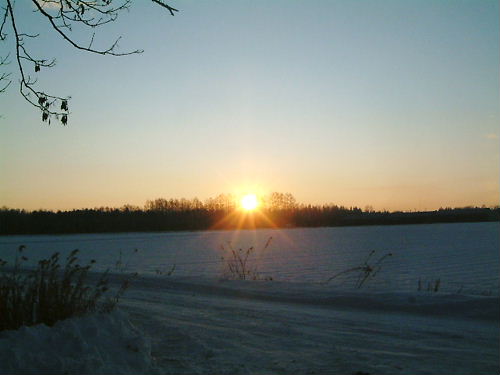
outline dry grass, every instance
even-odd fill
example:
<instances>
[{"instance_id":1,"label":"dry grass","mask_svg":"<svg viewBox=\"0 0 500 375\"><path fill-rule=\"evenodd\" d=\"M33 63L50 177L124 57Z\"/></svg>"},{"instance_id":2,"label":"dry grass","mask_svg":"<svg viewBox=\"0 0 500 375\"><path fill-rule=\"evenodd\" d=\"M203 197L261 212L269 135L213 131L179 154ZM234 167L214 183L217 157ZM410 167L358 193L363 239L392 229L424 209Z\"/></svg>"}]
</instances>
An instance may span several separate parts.
<instances>
[{"instance_id":1,"label":"dry grass","mask_svg":"<svg viewBox=\"0 0 500 375\"><path fill-rule=\"evenodd\" d=\"M252 246L245 250L241 248L235 250L230 242L227 242L227 246L221 245L221 250L226 254L226 257L222 256L221 259L224 263L225 268L224 273L226 278L239 280L272 280L272 277L263 278L259 275L256 262L252 258L255 248ZM261 251L262 252L268 248L272 241L272 237L269 237Z\"/></svg>"},{"instance_id":2,"label":"dry grass","mask_svg":"<svg viewBox=\"0 0 500 375\"><path fill-rule=\"evenodd\" d=\"M392 253L388 253L382 256L376 261L372 263L369 263L372 257L375 253L375 250L372 250L367 257L364 262L361 266L354 267L340 272L327 279L323 284L326 284L340 276L350 273L358 273L358 277L355 286L358 290L369 280L373 278L380 272L382 268L382 264L385 259L393 255Z\"/></svg>"},{"instance_id":3,"label":"dry grass","mask_svg":"<svg viewBox=\"0 0 500 375\"><path fill-rule=\"evenodd\" d=\"M419 277L417 289L419 291L424 291L437 293L439 290L441 283L441 282L440 278L439 278L435 280L427 281L426 286L425 288L424 283ZM462 290L460 289L457 293L458 293Z\"/></svg>"},{"instance_id":4,"label":"dry grass","mask_svg":"<svg viewBox=\"0 0 500 375\"><path fill-rule=\"evenodd\" d=\"M16 254L16 259L13 268L7 268L7 262L0 259L0 331L16 329L24 325L28 326L42 323L51 326L57 321L95 311L107 312L113 309L129 285L131 278L137 275L133 274L123 280L120 287L112 297L104 296L109 288L108 270L101 275L93 286L88 286L88 278L89 272L95 260L90 261L89 265L79 266L77 256L79 250L73 250L66 259L66 263L61 267L59 253L54 253L50 258L39 261L36 269L28 270L22 270L22 263L28 260L23 253L25 246L20 246Z\"/></svg>"}]
</instances>

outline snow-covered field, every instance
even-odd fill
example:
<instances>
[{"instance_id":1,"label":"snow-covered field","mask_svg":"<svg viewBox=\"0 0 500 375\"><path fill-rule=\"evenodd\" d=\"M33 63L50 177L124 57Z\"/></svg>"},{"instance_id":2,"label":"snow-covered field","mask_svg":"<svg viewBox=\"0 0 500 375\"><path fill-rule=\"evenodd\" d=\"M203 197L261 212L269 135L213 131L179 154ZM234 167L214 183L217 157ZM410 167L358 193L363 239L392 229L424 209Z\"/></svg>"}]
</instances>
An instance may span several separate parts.
<instances>
[{"instance_id":1,"label":"snow-covered field","mask_svg":"<svg viewBox=\"0 0 500 375\"><path fill-rule=\"evenodd\" d=\"M256 263L264 276L273 275L273 281L237 281L221 279L221 263L215 250L196 254L196 250L202 243L214 245L235 233L229 232L170 234L127 235L132 242L128 243L121 238L121 249L116 243L116 236L3 237L0 241L0 259L25 240L28 249L41 256L64 247L81 247L83 257L96 257L98 262L113 265L112 257L142 241L141 251L122 261L143 271L121 301L119 310L109 315L93 315L60 322L53 327L35 326L13 331L0 332L0 374L86 374L135 373L168 374L410 374L498 374L500 369L500 301L498 293L498 223L425 226L354 228L320 228L307 234L307 230L271 231L239 233L239 240L247 243L263 241L270 233L276 241L268 253L256 254ZM353 288L359 275L354 271L327 284L320 283L339 270L359 265L364 261L368 249L377 249L376 255L391 251L394 255L385 261L379 273L360 289ZM423 281L441 278L442 286L437 293L416 289L419 277ZM171 276L155 273L155 268L169 269L172 263L179 264ZM169 240L179 247L158 249L159 244ZM112 245L111 255L101 249L104 244Z\"/></svg>"},{"instance_id":2,"label":"snow-covered field","mask_svg":"<svg viewBox=\"0 0 500 375\"><path fill-rule=\"evenodd\" d=\"M228 256L228 241L236 249L254 246L255 250L250 259L251 265L257 267L260 275L282 281L305 283L321 282L338 273L354 267L361 266L371 251L376 251L369 262L372 266L382 256L389 253L394 254L382 262L380 271L375 278L363 286L376 291L414 292L420 279L423 287L440 278L440 291L449 293L476 294L499 294L500 240L500 223L462 223L458 224L447 224L326 228L307 228L267 230L138 233L35 236L0 236L0 258L13 262L17 247L22 244L26 246L25 254L33 265L41 257L50 257L56 250L62 254L62 258L74 249L80 249L79 257L82 263L97 259L94 269L104 270L108 268L115 270L117 261L121 260L121 268L144 275L155 275L168 272L176 265L173 275L177 277L210 278L219 278L225 269L221 256ZM335 280L335 285L342 289L352 287L359 276L355 273L349 273ZM271 236L272 240L267 250L262 248ZM221 245L225 245L226 251L221 251Z\"/></svg>"}]
</instances>

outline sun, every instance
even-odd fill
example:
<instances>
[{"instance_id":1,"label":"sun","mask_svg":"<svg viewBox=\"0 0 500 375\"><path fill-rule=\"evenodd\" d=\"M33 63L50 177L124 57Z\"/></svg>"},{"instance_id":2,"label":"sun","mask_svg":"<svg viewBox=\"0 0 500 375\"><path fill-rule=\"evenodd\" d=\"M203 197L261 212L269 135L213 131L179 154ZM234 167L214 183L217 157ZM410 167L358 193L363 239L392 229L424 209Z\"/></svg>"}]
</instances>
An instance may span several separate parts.
<instances>
[{"instance_id":1,"label":"sun","mask_svg":"<svg viewBox=\"0 0 500 375\"><path fill-rule=\"evenodd\" d=\"M249 211L256 209L259 203L257 198L255 194L247 194L242 197L241 202L241 206L244 210Z\"/></svg>"}]
</instances>

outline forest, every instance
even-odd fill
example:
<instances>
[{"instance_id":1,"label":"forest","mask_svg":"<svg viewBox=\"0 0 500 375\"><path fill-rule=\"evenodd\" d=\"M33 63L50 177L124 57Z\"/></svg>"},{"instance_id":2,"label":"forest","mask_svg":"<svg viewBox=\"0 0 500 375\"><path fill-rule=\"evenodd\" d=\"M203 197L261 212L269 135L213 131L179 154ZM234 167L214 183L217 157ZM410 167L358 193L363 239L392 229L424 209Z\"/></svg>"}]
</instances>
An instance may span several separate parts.
<instances>
[{"instance_id":1,"label":"forest","mask_svg":"<svg viewBox=\"0 0 500 375\"><path fill-rule=\"evenodd\" d=\"M346 207L333 204L315 205L298 203L291 194L274 192L260 199L259 209L247 213L239 207L238 201L232 194L224 194L202 201L198 199L168 199L160 198L147 201L143 207L127 205L117 208L104 207L63 211L39 210L29 211L4 207L0 208L0 235L126 232L241 229L346 226L420 224L462 222L500 221L500 209L483 207L442 208L432 211L403 212L375 211L369 205L364 209L356 207Z\"/></svg>"}]
</instances>

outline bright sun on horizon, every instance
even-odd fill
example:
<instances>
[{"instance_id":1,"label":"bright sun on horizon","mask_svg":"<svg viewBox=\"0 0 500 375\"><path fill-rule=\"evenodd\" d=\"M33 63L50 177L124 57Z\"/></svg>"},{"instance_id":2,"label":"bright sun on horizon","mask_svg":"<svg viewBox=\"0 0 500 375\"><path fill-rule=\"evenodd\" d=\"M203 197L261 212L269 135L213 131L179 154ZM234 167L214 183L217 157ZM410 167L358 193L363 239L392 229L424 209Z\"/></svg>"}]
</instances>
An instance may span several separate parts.
<instances>
[{"instance_id":1,"label":"bright sun on horizon","mask_svg":"<svg viewBox=\"0 0 500 375\"><path fill-rule=\"evenodd\" d=\"M255 210L257 207L259 203L257 198L255 194L247 194L242 197L241 202L241 206L244 210L249 211Z\"/></svg>"}]
</instances>

